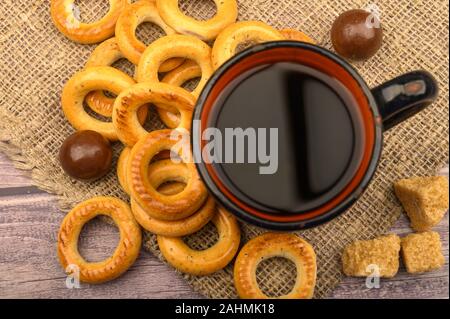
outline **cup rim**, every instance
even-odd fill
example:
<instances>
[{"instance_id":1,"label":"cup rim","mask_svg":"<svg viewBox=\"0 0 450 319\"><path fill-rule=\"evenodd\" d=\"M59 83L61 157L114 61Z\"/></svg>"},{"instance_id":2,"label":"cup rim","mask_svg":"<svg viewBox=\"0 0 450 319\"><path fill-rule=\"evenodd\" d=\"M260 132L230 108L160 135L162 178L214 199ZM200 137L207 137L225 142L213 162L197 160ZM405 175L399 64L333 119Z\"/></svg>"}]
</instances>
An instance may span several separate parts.
<instances>
[{"instance_id":1,"label":"cup rim","mask_svg":"<svg viewBox=\"0 0 450 319\"><path fill-rule=\"evenodd\" d=\"M297 49L310 50L323 56L340 65L356 82L364 95L367 99L367 103L373 115L374 121L374 143L372 149L372 156L364 175L357 186L352 190L349 195L326 212L307 220L284 222L269 220L256 216L245 211L239 207L221 191L209 174L205 164L202 160L194 160L200 176L211 194L227 209L240 219L260 227L273 230L285 231L306 229L320 225L329 221L340 215L354 203L366 189L376 170L381 156L383 141L383 128L380 113L375 100L370 89L366 83L356 70L346 61L332 52L319 46L303 42L287 41L273 41L255 45L246 49L234 56L217 69L208 81L202 91L197 101L192 120L200 120L201 118L205 103L211 91L220 78L233 66L241 62L243 59L252 55L277 48L292 48ZM191 134L191 143L194 155L198 153L200 143L194 140L195 134Z\"/></svg>"}]
</instances>

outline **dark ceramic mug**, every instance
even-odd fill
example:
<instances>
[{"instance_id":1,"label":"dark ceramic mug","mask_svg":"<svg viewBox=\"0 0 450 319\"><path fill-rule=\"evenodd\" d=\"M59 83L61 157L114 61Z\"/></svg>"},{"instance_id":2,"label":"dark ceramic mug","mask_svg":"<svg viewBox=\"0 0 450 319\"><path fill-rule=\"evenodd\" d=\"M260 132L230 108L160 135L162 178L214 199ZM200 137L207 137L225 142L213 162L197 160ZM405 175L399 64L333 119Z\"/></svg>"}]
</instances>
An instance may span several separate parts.
<instances>
[{"instance_id":1,"label":"dark ceramic mug","mask_svg":"<svg viewBox=\"0 0 450 319\"><path fill-rule=\"evenodd\" d=\"M382 152L383 132L420 111L433 102L437 98L438 88L436 81L427 71L417 71L402 75L371 90L355 69L343 59L326 49L302 42L280 41L256 45L236 55L219 68L208 82L198 100L194 114L193 120L201 124L200 128L191 134L194 156L199 172L207 187L219 202L239 218L260 227L277 230L297 230L316 226L335 218L351 206L361 195L369 183L376 169ZM289 62L299 64L319 71L335 79L345 86L356 101L364 133L364 144L362 156L357 169L351 179L329 200L317 207L304 211L292 211L276 212L255 203L238 194L220 172L221 164L205 162L200 154L207 143L200 138L203 130L211 126L220 111L220 105L215 103L230 83L243 73L263 65L270 65L279 62Z\"/></svg>"}]
</instances>

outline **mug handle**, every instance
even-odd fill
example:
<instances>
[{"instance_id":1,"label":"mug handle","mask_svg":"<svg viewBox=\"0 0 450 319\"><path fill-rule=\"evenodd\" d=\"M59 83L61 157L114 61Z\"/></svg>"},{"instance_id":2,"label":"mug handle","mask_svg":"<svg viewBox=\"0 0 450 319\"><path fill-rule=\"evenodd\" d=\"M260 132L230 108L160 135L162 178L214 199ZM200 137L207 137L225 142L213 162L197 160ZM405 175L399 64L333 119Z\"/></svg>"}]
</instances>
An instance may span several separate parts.
<instances>
[{"instance_id":1,"label":"mug handle","mask_svg":"<svg viewBox=\"0 0 450 319\"><path fill-rule=\"evenodd\" d=\"M429 73L425 71L413 71L393 79L373 89L372 93L376 101L383 120L384 131L386 131L419 112L435 101L438 95L438 84L435 78Z\"/></svg>"}]
</instances>

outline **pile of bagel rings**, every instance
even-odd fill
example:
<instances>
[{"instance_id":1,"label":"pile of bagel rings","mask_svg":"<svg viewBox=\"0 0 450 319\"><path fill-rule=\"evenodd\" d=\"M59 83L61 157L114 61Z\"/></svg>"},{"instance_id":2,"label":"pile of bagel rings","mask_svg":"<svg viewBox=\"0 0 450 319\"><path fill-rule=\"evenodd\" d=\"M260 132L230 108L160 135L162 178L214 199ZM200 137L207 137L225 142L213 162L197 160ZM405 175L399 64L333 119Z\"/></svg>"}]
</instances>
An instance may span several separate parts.
<instances>
[{"instance_id":1,"label":"pile of bagel rings","mask_svg":"<svg viewBox=\"0 0 450 319\"><path fill-rule=\"evenodd\" d=\"M160 251L170 265L184 273L199 276L209 275L221 270L231 262L239 251L240 231L236 218L218 204L208 192L190 158L190 147L182 148L174 155L172 147L184 137L176 132L190 131L193 111L198 96L213 72L234 55L239 45L250 42L255 43L285 39L312 42L310 38L300 31L289 29L279 31L264 23L256 21L236 22L238 13L237 0L215 0L217 14L209 20L199 21L185 15L179 8L178 0L141 0L131 3L127 0L110 0L110 10L102 19L92 23L81 23L72 13L74 0L51 0L51 15L55 25L68 39L83 44L100 43L92 53L83 70L72 76L64 86L61 99L62 109L67 119L76 130L94 130L112 142L119 141L125 145L117 163L118 180L123 189L130 197L130 205L119 199L110 197L96 197L79 204L68 213L62 223L58 237L58 257L67 273L74 265L78 267L80 280L89 283L101 283L118 277L132 265L138 256L142 240L141 228L156 235ZM279 256L292 260L297 265L297 281L291 292L283 298L309 298L313 296L316 278L316 257L312 246L294 234L267 233L249 241L241 250L236 259L234 269L235 288L241 298L268 298L258 287L255 274L258 264L264 259ZM120 232L120 241L113 255L102 262L90 263L82 258L77 249L78 238L84 224L98 215L108 215L117 225ZM217 229L220 238L213 246L204 250L194 250L181 239L200 230L211 221ZM144 22L150 22L160 27L167 34L147 46L135 36L137 27ZM161 120L168 128L149 132L143 126L148 114L148 105L154 105ZM137 67L134 78L111 66L120 59L127 59ZM192 92L182 88L183 84L199 77L199 82ZM97 114L111 118L110 122L102 121L86 110L85 105ZM113 98L103 92L109 92L117 96ZM214 43L211 49L207 42Z\"/></svg>"}]
</instances>

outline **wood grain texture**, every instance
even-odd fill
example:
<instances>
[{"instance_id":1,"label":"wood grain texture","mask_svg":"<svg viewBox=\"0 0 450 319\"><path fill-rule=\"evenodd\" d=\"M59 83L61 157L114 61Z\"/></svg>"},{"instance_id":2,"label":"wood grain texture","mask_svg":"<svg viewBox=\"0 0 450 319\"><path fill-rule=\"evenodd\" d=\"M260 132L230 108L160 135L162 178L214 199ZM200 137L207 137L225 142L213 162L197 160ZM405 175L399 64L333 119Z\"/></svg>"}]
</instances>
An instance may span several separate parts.
<instances>
[{"instance_id":1,"label":"wood grain texture","mask_svg":"<svg viewBox=\"0 0 450 319\"><path fill-rule=\"evenodd\" d=\"M66 289L65 284L65 275L56 258L56 236L61 222L64 215L58 211L57 204L51 195L43 193L16 197L4 196L0 197L0 297L5 298L154 298L189 298L198 297L181 277L148 253L143 250L137 262L125 275L114 281L101 285L93 285L81 284L81 289ZM118 240L118 232L116 228L98 220L94 220L84 228L80 241L80 251L88 260L98 261L108 256L113 250Z\"/></svg>"},{"instance_id":2,"label":"wood grain texture","mask_svg":"<svg viewBox=\"0 0 450 319\"><path fill-rule=\"evenodd\" d=\"M54 197L32 186L29 176L15 169L2 153L0 156L0 298L202 298L199 294L195 293L179 275L144 250L136 263L127 273L115 281L100 285L81 284L81 289L67 289L65 285L66 278L56 258L56 249L55 242L58 229L64 215L59 210ZM444 267L437 271L415 276L407 274L403 266L395 278L381 281L380 289L366 289L364 278L345 278L338 288L334 291L330 298L449 298L448 238L449 219L448 214L436 229L441 235L446 263ZM85 227L80 239L80 251L88 260L97 261L109 255L113 250L118 240L117 229L98 220L94 220ZM407 218L403 215L391 231L403 235L411 232ZM448 169L442 172L448 175Z\"/></svg>"},{"instance_id":3,"label":"wood grain texture","mask_svg":"<svg viewBox=\"0 0 450 319\"><path fill-rule=\"evenodd\" d=\"M30 187L31 185L29 174L27 172L16 170L11 162L7 159L5 155L0 152L0 189L10 188L25 187Z\"/></svg>"},{"instance_id":4,"label":"wood grain texture","mask_svg":"<svg viewBox=\"0 0 450 319\"><path fill-rule=\"evenodd\" d=\"M366 278L354 278L346 277L341 283L333 292L330 298L368 298L375 299L390 298L394 299L413 298L448 298L449 294L449 267L448 263L449 257L449 238L448 234L449 224L449 217L447 213L441 223L436 227L433 230L439 233L441 237L443 249L443 253L446 261L444 267L437 271L416 275L408 274L402 262L398 273L393 279L381 279L380 285L380 289L367 289L365 283ZM412 232L410 227L408 218L403 214L391 230L391 232L399 235L404 236Z\"/></svg>"}]
</instances>

